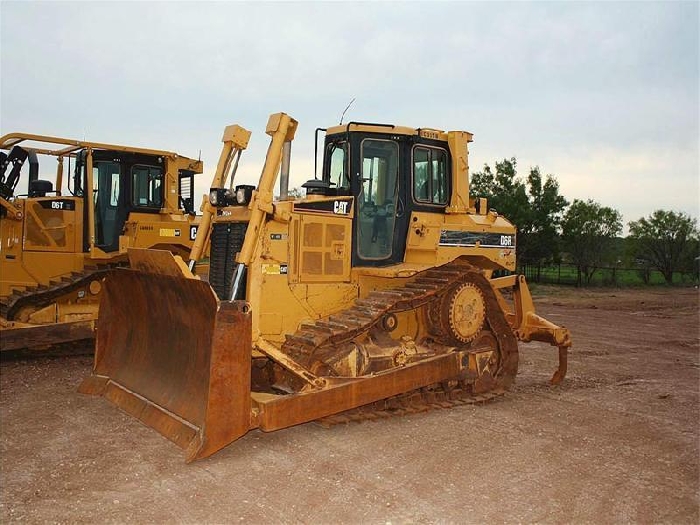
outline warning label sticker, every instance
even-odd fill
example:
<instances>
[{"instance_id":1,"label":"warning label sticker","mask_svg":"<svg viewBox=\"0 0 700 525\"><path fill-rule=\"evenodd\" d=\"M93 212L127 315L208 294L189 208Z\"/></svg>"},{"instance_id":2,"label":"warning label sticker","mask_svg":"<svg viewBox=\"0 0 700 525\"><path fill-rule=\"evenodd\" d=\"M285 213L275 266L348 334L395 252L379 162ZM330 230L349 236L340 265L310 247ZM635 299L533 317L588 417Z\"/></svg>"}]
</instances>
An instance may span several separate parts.
<instances>
[{"instance_id":1,"label":"warning label sticker","mask_svg":"<svg viewBox=\"0 0 700 525\"><path fill-rule=\"evenodd\" d=\"M262 273L265 275L285 275L288 273L288 269L287 264L271 264L267 263L262 265Z\"/></svg>"}]
</instances>

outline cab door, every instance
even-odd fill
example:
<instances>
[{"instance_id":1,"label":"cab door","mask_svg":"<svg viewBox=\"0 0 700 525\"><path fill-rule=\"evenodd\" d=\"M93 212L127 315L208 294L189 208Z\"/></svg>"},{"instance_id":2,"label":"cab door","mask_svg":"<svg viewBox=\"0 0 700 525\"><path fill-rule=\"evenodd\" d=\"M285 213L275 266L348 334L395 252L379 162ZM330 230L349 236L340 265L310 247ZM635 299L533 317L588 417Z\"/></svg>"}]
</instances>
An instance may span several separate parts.
<instances>
[{"instance_id":1,"label":"cab door","mask_svg":"<svg viewBox=\"0 0 700 525\"><path fill-rule=\"evenodd\" d=\"M114 160L105 160L93 159L93 200L95 223L95 246L106 252L118 251L119 243L119 237L124 226L125 218L122 191L121 163Z\"/></svg>"},{"instance_id":2,"label":"cab door","mask_svg":"<svg viewBox=\"0 0 700 525\"><path fill-rule=\"evenodd\" d=\"M400 176L405 170L402 151L406 146L401 137L385 135L368 135L358 134L353 137L351 150L352 160L352 185L357 204L355 208L355 220L353 240L353 266L381 266L403 262L407 231L405 176Z\"/></svg>"}]
</instances>

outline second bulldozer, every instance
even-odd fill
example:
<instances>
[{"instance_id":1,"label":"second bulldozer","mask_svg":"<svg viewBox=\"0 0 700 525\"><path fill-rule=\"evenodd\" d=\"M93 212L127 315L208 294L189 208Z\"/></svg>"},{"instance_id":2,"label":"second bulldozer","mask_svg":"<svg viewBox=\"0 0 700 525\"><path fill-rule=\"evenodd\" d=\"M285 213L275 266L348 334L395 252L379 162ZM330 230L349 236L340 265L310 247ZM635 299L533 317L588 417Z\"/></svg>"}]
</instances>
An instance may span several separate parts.
<instances>
[{"instance_id":1,"label":"second bulldozer","mask_svg":"<svg viewBox=\"0 0 700 525\"><path fill-rule=\"evenodd\" d=\"M518 341L542 340L559 348L559 367L552 382L560 382L566 372L566 354L571 342L569 331L537 316L523 275L503 275L515 269L516 228L488 207L485 199L469 196L468 153L471 133L355 122L326 129L321 177L307 182L305 199L286 200L290 147L298 123L281 112L270 117L266 131L272 138L258 186L226 186L231 151L224 148L210 197L211 264L208 283L199 280L189 267L168 252L130 249L131 270L117 270L106 282L98 326L94 373L81 384L81 392L102 395L185 449L188 461L208 456L254 428L270 431L351 411L352 417L372 417L398 411L489 399L504 392L513 383L518 367ZM273 201L274 184L281 166L281 200Z\"/></svg>"},{"instance_id":2,"label":"second bulldozer","mask_svg":"<svg viewBox=\"0 0 700 525\"><path fill-rule=\"evenodd\" d=\"M156 247L184 255L190 254L199 221L194 212L194 176L202 172L202 162L172 152L23 133L12 133L0 137L0 350L39 349L93 338L102 280L111 267L127 264L127 248L132 247ZM50 179L39 179L39 158L57 161L55 175ZM21 178L26 191L18 190Z\"/></svg>"}]
</instances>

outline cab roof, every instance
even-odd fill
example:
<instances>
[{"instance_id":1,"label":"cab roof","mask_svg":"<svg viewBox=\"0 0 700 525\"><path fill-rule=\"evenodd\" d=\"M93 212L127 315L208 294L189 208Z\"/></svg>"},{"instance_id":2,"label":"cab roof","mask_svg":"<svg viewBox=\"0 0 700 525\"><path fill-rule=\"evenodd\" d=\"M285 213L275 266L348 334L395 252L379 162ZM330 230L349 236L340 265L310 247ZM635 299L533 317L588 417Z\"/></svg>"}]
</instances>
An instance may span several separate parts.
<instances>
[{"instance_id":1,"label":"cab roof","mask_svg":"<svg viewBox=\"0 0 700 525\"><path fill-rule=\"evenodd\" d=\"M119 145L84 141L66 138L25 133L10 133L0 137L0 150L9 150L14 146L20 144L24 148L39 154L58 156L73 156L77 151L88 148L99 150L104 150L146 154L175 158L179 158L194 161L176 153L169 151Z\"/></svg>"},{"instance_id":2,"label":"cab roof","mask_svg":"<svg viewBox=\"0 0 700 525\"><path fill-rule=\"evenodd\" d=\"M389 124L358 122L348 122L350 123L334 126L327 128L326 133L330 135L351 132L360 132L375 133L393 135L419 136L423 138L441 141L447 141L448 133L445 131L433 128L414 128ZM469 141L473 135L469 132Z\"/></svg>"}]
</instances>

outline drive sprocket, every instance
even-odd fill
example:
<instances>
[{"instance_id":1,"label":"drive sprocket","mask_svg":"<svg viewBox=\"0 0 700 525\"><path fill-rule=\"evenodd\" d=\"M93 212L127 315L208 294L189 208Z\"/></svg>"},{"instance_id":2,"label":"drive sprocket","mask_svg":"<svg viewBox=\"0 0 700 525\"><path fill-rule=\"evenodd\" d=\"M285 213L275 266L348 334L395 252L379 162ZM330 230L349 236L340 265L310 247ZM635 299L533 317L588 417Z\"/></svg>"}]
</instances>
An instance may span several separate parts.
<instances>
[{"instance_id":1,"label":"drive sprocket","mask_svg":"<svg viewBox=\"0 0 700 525\"><path fill-rule=\"evenodd\" d=\"M442 311L441 319L444 331L448 333L456 342L463 344L473 341L481 331L486 318L486 305L483 295L477 286L471 282L464 282L452 288L442 299Z\"/></svg>"},{"instance_id":2,"label":"drive sprocket","mask_svg":"<svg viewBox=\"0 0 700 525\"><path fill-rule=\"evenodd\" d=\"M430 331L436 339L444 344L460 346L472 342L479 334L484 326L487 316L486 301L483 294L477 285L471 281L457 283L429 306Z\"/></svg>"}]
</instances>

